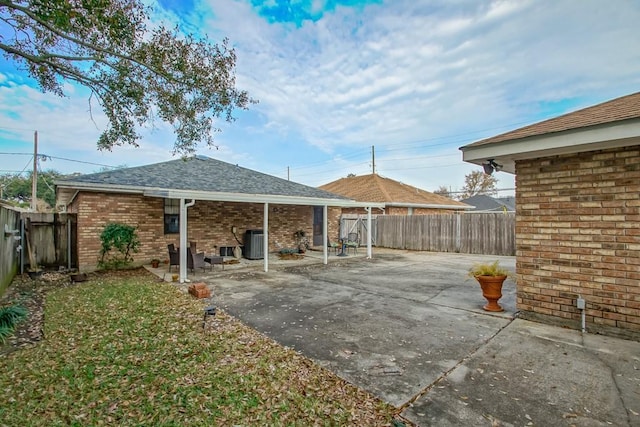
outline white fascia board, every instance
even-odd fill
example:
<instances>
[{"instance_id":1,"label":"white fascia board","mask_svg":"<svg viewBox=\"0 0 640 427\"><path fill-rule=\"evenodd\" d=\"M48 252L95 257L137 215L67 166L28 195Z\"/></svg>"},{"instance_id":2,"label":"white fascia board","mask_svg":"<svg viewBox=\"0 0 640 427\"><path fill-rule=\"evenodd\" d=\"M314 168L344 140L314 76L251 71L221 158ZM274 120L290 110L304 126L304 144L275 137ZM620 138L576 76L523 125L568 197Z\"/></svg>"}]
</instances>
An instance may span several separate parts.
<instances>
[{"instance_id":1,"label":"white fascia board","mask_svg":"<svg viewBox=\"0 0 640 427\"><path fill-rule=\"evenodd\" d=\"M385 204L379 203L369 203L357 202L353 200L341 199L330 199L306 197L256 194L229 193L211 192L196 191L166 190L158 189L156 190L149 190L144 192L144 196L177 199L183 198L188 199L215 201L237 202L244 203L266 203L296 205L328 206L337 207L376 207L383 208Z\"/></svg>"},{"instance_id":2,"label":"white fascia board","mask_svg":"<svg viewBox=\"0 0 640 427\"><path fill-rule=\"evenodd\" d=\"M135 194L142 194L149 197L156 197L176 199L190 199L214 201L221 201L247 203L267 203L297 205L303 205L341 207L361 207L384 208L384 203L359 202L348 199L332 199L305 197L254 194L232 193L180 190L114 185L77 182L60 182L57 186L61 188L69 188L87 191Z\"/></svg>"},{"instance_id":3,"label":"white fascia board","mask_svg":"<svg viewBox=\"0 0 640 427\"><path fill-rule=\"evenodd\" d=\"M410 207L415 208L438 209L461 210L475 209L475 207L469 205L465 206L455 205L428 204L411 203L392 202L384 204L389 207Z\"/></svg>"},{"instance_id":4,"label":"white fascia board","mask_svg":"<svg viewBox=\"0 0 640 427\"><path fill-rule=\"evenodd\" d=\"M515 160L545 157L629 146L640 145L640 120L628 120L626 121L555 133L484 145L462 147L464 161L481 165L489 159L493 159L503 166L502 171L515 173Z\"/></svg>"},{"instance_id":5,"label":"white fascia board","mask_svg":"<svg viewBox=\"0 0 640 427\"><path fill-rule=\"evenodd\" d=\"M55 182L56 187L99 192L114 192L132 194L142 194L149 189L141 187L126 186L106 184L101 184L78 182L73 182L66 181L62 182Z\"/></svg>"}]
</instances>

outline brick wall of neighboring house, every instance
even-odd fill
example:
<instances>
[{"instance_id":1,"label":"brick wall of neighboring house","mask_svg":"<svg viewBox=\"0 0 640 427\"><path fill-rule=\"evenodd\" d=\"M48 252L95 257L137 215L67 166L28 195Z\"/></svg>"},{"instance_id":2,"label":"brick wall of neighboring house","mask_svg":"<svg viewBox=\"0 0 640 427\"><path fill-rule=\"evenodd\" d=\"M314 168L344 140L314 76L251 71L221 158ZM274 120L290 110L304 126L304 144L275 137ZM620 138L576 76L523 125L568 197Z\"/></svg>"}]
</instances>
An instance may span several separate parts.
<instances>
[{"instance_id":1,"label":"brick wall of neighboring house","mask_svg":"<svg viewBox=\"0 0 640 427\"><path fill-rule=\"evenodd\" d=\"M517 209L516 232L517 258L517 308L521 311L522 317L556 323L575 328L581 328L581 313L576 307L576 299L580 294L586 301L586 325L588 331L640 338L640 150L637 146L618 149L521 161L516 162L517 182Z\"/></svg>"},{"instance_id":2,"label":"brick wall of neighboring house","mask_svg":"<svg viewBox=\"0 0 640 427\"><path fill-rule=\"evenodd\" d=\"M78 227L78 259L80 271L90 271L96 268L101 246L100 235L105 225L110 222L118 222L138 226L137 232L141 243L139 252L134 255L134 263L139 264L148 262L153 258L168 259L167 244L172 243L179 247L179 234L164 234L164 199L124 194L80 192L68 210L71 213L77 213ZM219 253L219 246L238 246L232 231L232 226L237 228L236 235L242 243L246 229L263 229L263 204L197 201L193 207L188 208L188 240L196 242L197 250L212 253ZM295 247L296 242L293 233L302 228L312 238L313 208L308 206L269 205L269 235L270 251L275 251L282 247ZM329 233L338 234L340 210L329 208Z\"/></svg>"}]
</instances>

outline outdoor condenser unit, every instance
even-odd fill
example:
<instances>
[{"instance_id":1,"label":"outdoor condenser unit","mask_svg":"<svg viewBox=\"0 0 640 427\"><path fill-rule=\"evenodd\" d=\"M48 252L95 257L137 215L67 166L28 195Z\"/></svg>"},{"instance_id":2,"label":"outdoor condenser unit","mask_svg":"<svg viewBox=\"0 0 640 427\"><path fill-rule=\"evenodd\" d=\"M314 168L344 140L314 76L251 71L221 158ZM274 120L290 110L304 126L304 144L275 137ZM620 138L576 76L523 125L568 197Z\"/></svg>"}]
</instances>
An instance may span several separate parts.
<instances>
[{"instance_id":1,"label":"outdoor condenser unit","mask_svg":"<svg viewBox=\"0 0 640 427\"><path fill-rule=\"evenodd\" d=\"M264 259L264 250L263 246L264 240L264 235L263 230L246 230L244 238L244 254L245 258L250 259Z\"/></svg>"}]
</instances>

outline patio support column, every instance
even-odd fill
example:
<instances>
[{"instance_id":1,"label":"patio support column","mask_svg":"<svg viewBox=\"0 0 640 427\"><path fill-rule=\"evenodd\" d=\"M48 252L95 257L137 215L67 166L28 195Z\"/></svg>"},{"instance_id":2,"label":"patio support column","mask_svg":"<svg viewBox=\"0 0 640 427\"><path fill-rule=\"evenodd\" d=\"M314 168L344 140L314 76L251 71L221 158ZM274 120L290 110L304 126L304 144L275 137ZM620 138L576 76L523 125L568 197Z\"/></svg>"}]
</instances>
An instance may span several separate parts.
<instances>
[{"instance_id":1,"label":"patio support column","mask_svg":"<svg viewBox=\"0 0 640 427\"><path fill-rule=\"evenodd\" d=\"M187 246L188 248L187 239L187 208L192 206L196 203L194 198L189 203L185 203L185 199L181 197L180 201L179 230L179 245L180 249L179 254L180 260L180 264L179 268L180 272L179 279L180 283L187 281Z\"/></svg>"},{"instance_id":2,"label":"patio support column","mask_svg":"<svg viewBox=\"0 0 640 427\"><path fill-rule=\"evenodd\" d=\"M269 208L269 204L264 202L263 226L263 242L264 264L264 272L268 272L268 266L269 250L268 252L269 245L268 230L269 218L268 214Z\"/></svg>"},{"instance_id":3,"label":"patio support column","mask_svg":"<svg viewBox=\"0 0 640 427\"><path fill-rule=\"evenodd\" d=\"M366 207L365 209L367 212L367 259L371 259L372 257L372 208L370 207Z\"/></svg>"},{"instance_id":4,"label":"patio support column","mask_svg":"<svg viewBox=\"0 0 640 427\"><path fill-rule=\"evenodd\" d=\"M323 238L323 264L327 265L328 263L328 210L328 206L324 204L323 209L323 234L322 232Z\"/></svg>"}]
</instances>

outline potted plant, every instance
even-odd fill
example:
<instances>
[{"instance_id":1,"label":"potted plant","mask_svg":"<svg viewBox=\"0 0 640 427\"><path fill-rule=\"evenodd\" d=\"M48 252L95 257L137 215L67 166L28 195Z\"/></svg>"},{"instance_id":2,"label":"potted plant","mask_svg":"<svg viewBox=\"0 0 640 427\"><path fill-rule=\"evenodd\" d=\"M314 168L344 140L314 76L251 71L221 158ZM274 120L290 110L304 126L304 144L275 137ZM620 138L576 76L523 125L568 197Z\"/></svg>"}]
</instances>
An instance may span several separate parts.
<instances>
[{"instance_id":1,"label":"potted plant","mask_svg":"<svg viewBox=\"0 0 640 427\"><path fill-rule=\"evenodd\" d=\"M498 303L498 301L502 296L502 286L504 282L510 274L508 270L500 266L498 261L491 263L475 263L469 270L468 275L476 279L480 285L482 289L483 296L487 299L488 303L482 308L488 311L499 312L504 310Z\"/></svg>"},{"instance_id":2,"label":"potted plant","mask_svg":"<svg viewBox=\"0 0 640 427\"><path fill-rule=\"evenodd\" d=\"M294 237L295 237L297 242L298 252L304 254L309 247L309 241L304 230L298 230L294 233Z\"/></svg>"},{"instance_id":3,"label":"potted plant","mask_svg":"<svg viewBox=\"0 0 640 427\"><path fill-rule=\"evenodd\" d=\"M156 258L155 258L151 260L151 264L153 268L158 268L159 266L160 260Z\"/></svg>"}]
</instances>

